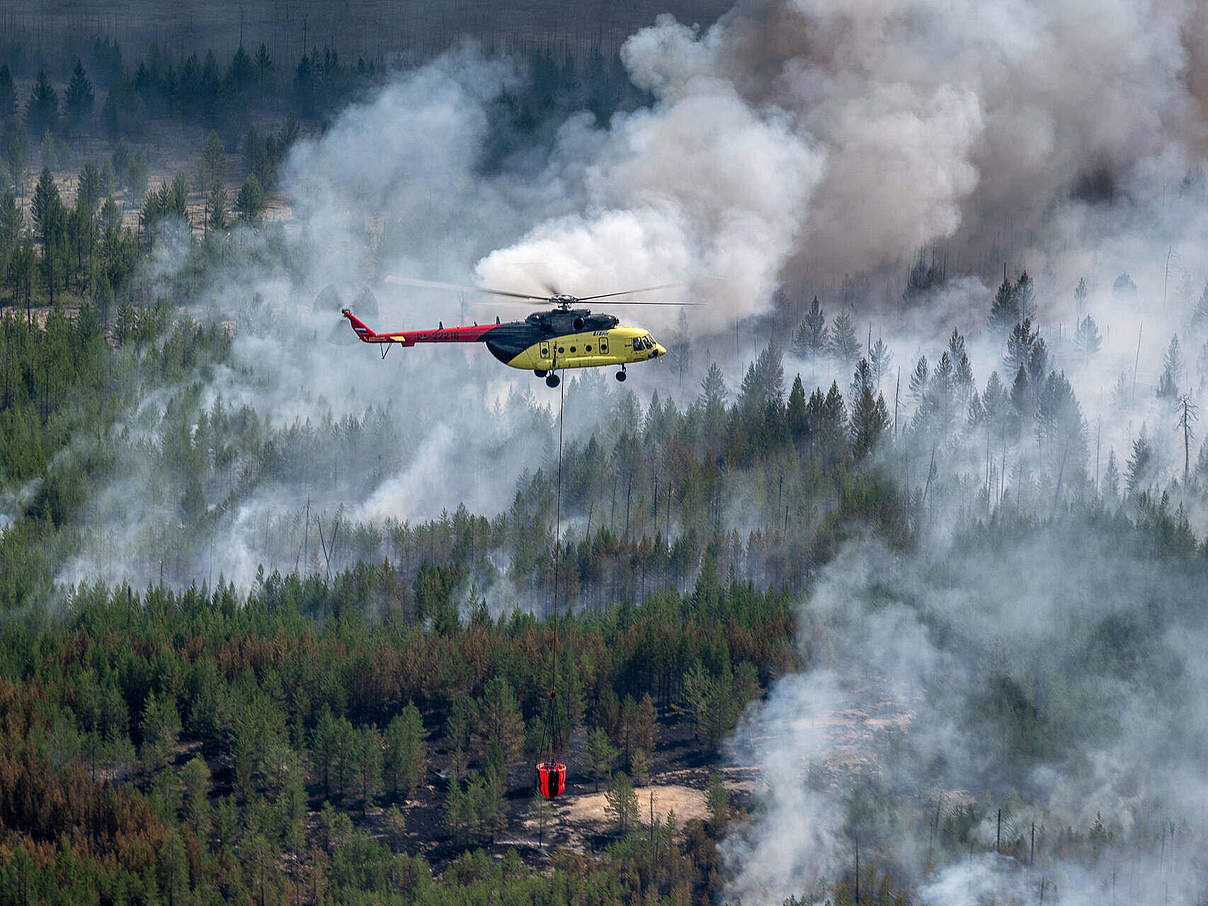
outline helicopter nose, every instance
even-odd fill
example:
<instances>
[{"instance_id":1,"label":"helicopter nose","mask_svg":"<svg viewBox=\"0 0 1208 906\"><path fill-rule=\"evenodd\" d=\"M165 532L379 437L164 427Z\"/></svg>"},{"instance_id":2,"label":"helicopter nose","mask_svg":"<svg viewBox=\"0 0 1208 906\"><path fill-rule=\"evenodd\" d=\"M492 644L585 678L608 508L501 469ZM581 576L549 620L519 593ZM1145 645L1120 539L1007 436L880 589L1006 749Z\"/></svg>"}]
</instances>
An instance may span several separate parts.
<instances>
[{"instance_id":1,"label":"helicopter nose","mask_svg":"<svg viewBox=\"0 0 1208 906\"><path fill-rule=\"evenodd\" d=\"M660 357L666 354L667 351L665 347L660 344L655 344L655 348L656 356Z\"/></svg>"}]
</instances>

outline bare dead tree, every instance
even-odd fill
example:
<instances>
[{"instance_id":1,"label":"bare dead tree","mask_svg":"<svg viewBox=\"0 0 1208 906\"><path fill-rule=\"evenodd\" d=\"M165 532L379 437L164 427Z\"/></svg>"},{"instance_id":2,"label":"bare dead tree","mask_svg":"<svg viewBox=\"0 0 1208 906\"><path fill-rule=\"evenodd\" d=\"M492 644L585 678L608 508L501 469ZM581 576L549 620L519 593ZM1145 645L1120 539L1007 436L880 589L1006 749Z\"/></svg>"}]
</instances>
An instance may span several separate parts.
<instances>
[{"instance_id":1,"label":"bare dead tree","mask_svg":"<svg viewBox=\"0 0 1208 906\"><path fill-rule=\"evenodd\" d=\"M1194 435L1192 424L1198 417L1198 406L1191 401L1189 394L1185 393L1178 397L1179 416L1177 422L1177 426L1183 433L1185 452L1184 486L1189 483L1189 456L1190 442Z\"/></svg>"}]
</instances>

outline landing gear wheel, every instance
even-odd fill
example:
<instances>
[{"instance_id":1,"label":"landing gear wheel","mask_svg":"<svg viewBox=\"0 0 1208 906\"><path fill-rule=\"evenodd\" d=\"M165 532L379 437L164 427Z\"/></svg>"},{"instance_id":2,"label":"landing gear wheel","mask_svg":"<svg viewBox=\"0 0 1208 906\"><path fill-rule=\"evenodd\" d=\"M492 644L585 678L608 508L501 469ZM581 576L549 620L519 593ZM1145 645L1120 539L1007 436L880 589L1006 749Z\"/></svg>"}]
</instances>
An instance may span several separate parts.
<instances>
[{"instance_id":1,"label":"landing gear wheel","mask_svg":"<svg viewBox=\"0 0 1208 906\"><path fill-rule=\"evenodd\" d=\"M538 368L534 370L534 374L539 378L544 378L548 374L548 370Z\"/></svg>"},{"instance_id":2,"label":"landing gear wheel","mask_svg":"<svg viewBox=\"0 0 1208 906\"><path fill-rule=\"evenodd\" d=\"M551 388L555 388L559 386L560 382L560 379L557 374L551 373L545 378L546 385Z\"/></svg>"},{"instance_id":3,"label":"landing gear wheel","mask_svg":"<svg viewBox=\"0 0 1208 906\"><path fill-rule=\"evenodd\" d=\"M620 382L624 382L627 376L625 370L623 369L615 373L616 380Z\"/></svg>"}]
</instances>

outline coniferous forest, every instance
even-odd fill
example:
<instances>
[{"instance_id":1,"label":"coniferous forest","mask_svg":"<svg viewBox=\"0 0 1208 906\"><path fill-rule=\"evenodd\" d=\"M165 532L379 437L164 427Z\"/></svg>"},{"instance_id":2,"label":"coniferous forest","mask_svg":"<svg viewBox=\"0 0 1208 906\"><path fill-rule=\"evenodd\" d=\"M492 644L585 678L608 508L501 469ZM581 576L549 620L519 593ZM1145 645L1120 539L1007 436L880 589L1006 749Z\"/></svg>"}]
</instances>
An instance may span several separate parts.
<instances>
[{"instance_id":1,"label":"coniferous forest","mask_svg":"<svg viewBox=\"0 0 1208 906\"><path fill-rule=\"evenodd\" d=\"M1207 897L1202 643L1208 642L1208 443L1197 421L1208 368L1208 272L1193 251L1208 233L1205 180L1196 160L1178 159L1178 178L1148 193L1096 170L1068 188L1092 243L1065 221L1039 251L1041 229L895 236L894 257L829 268L790 231L770 281L738 299L720 272L780 246L733 193L758 193L750 166L732 180L703 157L717 139L725 162L780 146L775 196L793 195L784 99L742 101L759 114L751 127L715 85L747 62L755 11L692 30L664 20L628 40L445 41L280 51L269 39L230 51L119 39L83 19L35 45L28 31L0 42L0 903L1201 903ZM564 394L474 348L399 349L380 359L347 329L345 306L376 326L486 323L499 312L473 298L401 288L394 275L465 282L531 269L533 287L598 291L591 275L545 276L601 236L619 242L651 216L643 247L719 257L716 274L682 276L702 307L623 316L650 325L672 353L614 382L604 368L565 372ZM642 163L700 122L741 131L745 145L707 135L684 161ZM567 766L567 793L548 802L534 791L534 767L555 747ZM616 287L669 282L593 259ZM695 53L681 85L671 61L682 41ZM701 56L737 34L726 66ZM678 249L683 221L710 225Z\"/></svg>"}]
</instances>

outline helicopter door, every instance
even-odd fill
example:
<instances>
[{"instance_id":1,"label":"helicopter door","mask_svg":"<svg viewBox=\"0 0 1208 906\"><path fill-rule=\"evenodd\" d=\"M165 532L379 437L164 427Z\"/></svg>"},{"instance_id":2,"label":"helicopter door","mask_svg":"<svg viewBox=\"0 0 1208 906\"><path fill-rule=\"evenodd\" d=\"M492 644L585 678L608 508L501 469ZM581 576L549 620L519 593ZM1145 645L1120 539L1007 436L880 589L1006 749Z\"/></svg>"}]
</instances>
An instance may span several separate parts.
<instances>
[{"instance_id":1,"label":"helicopter door","mask_svg":"<svg viewBox=\"0 0 1208 906\"><path fill-rule=\"evenodd\" d=\"M601 338L599 345L599 350L601 354L608 354L608 342L606 337Z\"/></svg>"},{"instance_id":2,"label":"helicopter door","mask_svg":"<svg viewBox=\"0 0 1208 906\"><path fill-rule=\"evenodd\" d=\"M543 361L547 361L550 360L550 347L548 343L542 343L539 350L540 356Z\"/></svg>"}]
</instances>

